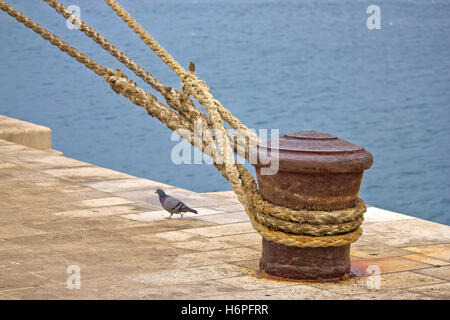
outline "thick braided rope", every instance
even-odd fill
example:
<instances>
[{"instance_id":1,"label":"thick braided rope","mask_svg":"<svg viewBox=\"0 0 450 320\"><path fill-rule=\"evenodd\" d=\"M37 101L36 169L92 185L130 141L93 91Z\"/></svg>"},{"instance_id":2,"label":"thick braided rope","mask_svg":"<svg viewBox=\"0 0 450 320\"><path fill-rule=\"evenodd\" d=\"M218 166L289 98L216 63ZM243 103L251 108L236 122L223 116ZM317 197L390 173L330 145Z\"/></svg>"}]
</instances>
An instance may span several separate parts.
<instances>
[{"instance_id":1,"label":"thick braided rope","mask_svg":"<svg viewBox=\"0 0 450 320\"><path fill-rule=\"evenodd\" d=\"M150 115L157 118L168 126L172 130L181 129L191 130L193 126L191 122L185 119L162 104L155 97L144 90L136 87L134 83L122 77L118 76L108 69L102 66L52 33L24 15L3 1L0 0L0 8L18 21L26 26L57 47L62 51L66 53L106 80L117 93L121 93L128 98L135 104L144 107Z\"/></svg>"},{"instance_id":2,"label":"thick braided rope","mask_svg":"<svg viewBox=\"0 0 450 320\"><path fill-rule=\"evenodd\" d=\"M226 143L221 151L223 164L215 163L216 168L231 182L234 190L249 216L253 227L266 239L287 245L301 247L314 247L341 246L356 241L361 234L362 230L359 226L362 221L362 214L365 210L364 203L359 199L355 208L329 212L298 210L273 205L262 199L253 176L240 164L234 162L233 155L227 151ZM168 128L172 130L184 129L188 133L185 138L193 145L195 140L192 133L192 121L176 113L157 101L155 97L144 90L136 87L135 83L129 80L120 73L115 74L89 58L19 12L0 0L0 8L68 54L105 79L114 91L125 96L134 104L144 107L150 115L165 123ZM223 122L222 115L218 110L224 106L217 104L212 96L206 94L202 97L212 122L211 127L222 132L225 137L226 131ZM187 76L184 81L187 87L193 88L204 85L195 77ZM217 150L213 148L207 151L203 145L199 149L213 157L216 155Z\"/></svg>"},{"instance_id":3,"label":"thick braided rope","mask_svg":"<svg viewBox=\"0 0 450 320\"><path fill-rule=\"evenodd\" d=\"M77 16L73 15L64 5L55 0L42 0L46 2L66 19L70 19L74 23L79 26L80 31L81 31L98 44L106 51L108 52L156 90L162 94L165 99L170 101L179 100L182 93L175 89L168 87L163 84L151 74L124 53L108 40L105 38ZM178 111L183 111L180 105ZM203 114L198 111L198 117Z\"/></svg>"},{"instance_id":4,"label":"thick braided rope","mask_svg":"<svg viewBox=\"0 0 450 320\"><path fill-rule=\"evenodd\" d=\"M362 231L359 227L362 222L362 217L349 223L342 225L331 226L319 225L320 233L316 229L314 234L314 226L302 225L297 223L292 228L292 222L288 221L282 224L270 223L274 221L272 216L272 221L262 219L262 211L252 204L252 199L256 194L260 195L258 191L248 187L246 188L241 178L237 167L228 154L223 154L223 160L225 164L224 171L227 178L232 184L233 190L237 194L240 201L244 206L254 228L265 238L285 245L306 247L339 246L354 242L361 235ZM204 104L212 120L214 129L222 131L225 135L225 129L222 120L212 97L205 96ZM249 185L256 185L254 178L249 181ZM307 235L298 235L294 233L299 231ZM256 203L263 204L267 202L260 200ZM282 211L286 211L284 207L278 207ZM331 231L335 233L345 233L329 235ZM309 235L319 235L319 237L312 237Z\"/></svg>"},{"instance_id":5,"label":"thick braided rope","mask_svg":"<svg viewBox=\"0 0 450 320\"><path fill-rule=\"evenodd\" d=\"M185 69L169 54L166 51L138 22L122 7L114 0L105 0L105 3L112 8L117 15L138 35L141 40L151 48L163 61L165 63L176 73L179 77L187 73Z\"/></svg>"},{"instance_id":6,"label":"thick braided rope","mask_svg":"<svg viewBox=\"0 0 450 320\"><path fill-rule=\"evenodd\" d=\"M72 14L67 8L57 1L53 0L42 0L46 2L66 19L70 19L73 24L79 26L79 30L86 34L89 37L121 62L147 83L153 87L153 88L161 93L165 93L167 91L165 86L151 74L139 65L109 41L78 17Z\"/></svg>"},{"instance_id":7,"label":"thick braided rope","mask_svg":"<svg viewBox=\"0 0 450 320\"><path fill-rule=\"evenodd\" d=\"M149 33L115 0L105 0L105 3L110 6L117 15L142 39L159 58L173 71L179 76L183 84L185 77L192 77L196 78L192 73L188 73ZM219 111L223 120L229 123L232 128L239 130L248 131L248 128L244 125L225 108L221 105L219 101L215 100L215 103L221 108L218 108ZM202 93L194 90L193 95L200 103L206 107L202 102L201 96L209 93L209 88L205 85L203 86L197 86L197 89L201 91L207 91ZM254 140L258 139L250 131L248 134ZM196 81L201 81L198 77Z\"/></svg>"},{"instance_id":8,"label":"thick braided rope","mask_svg":"<svg viewBox=\"0 0 450 320\"><path fill-rule=\"evenodd\" d=\"M67 43L63 41L58 37L53 34L49 31L33 21L20 12L15 9L8 4L3 1L0 1L0 9L7 13L14 18L19 22L23 24L57 47L61 50L67 53L81 63L96 73L97 75L102 76L106 72L106 68L103 67Z\"/></svg>"},{"instance_id":9,"label":"thick braided rope","mask_svg":"<svg viewBox=\"0 0 450 320\"><path fill-rule=\"evenodd\" d=\"M142 67L124 53L108 40L96 31L85 22L70 12L66 7L56 0L43 0L47 3L66 19L71 19L71 22L77 25L81 31L114 57L146 82L161 94L169 105L185 117L192 122L198 121L202 121L204 125L211 127L210 120L198 109L188 95L173 88L164 85L157 79ZM229 131L227 133L231 140L237 142L233 145L235 152L245 156L247 153L248 144L239 144L238 141L239 136Z\"/></svg>"},{"instance_id":10,"label":"thick braided rope","mask_svg":"<svg viewBox=\"0 0 450 320\"><path fill-rule=\"evenodd\" d=\"M229 110L224 107L219 101L214 98L206 84L206 83L193 74L189 73L180 77L182 84L182 88L184 92L188 94L193 96L200 104L204 106L214 104L216 108L222 119L229 123L232 128L246 132L251 141L258 141L258 137L253 133L244 125L236 118L231 114Z\"/></svg>"},{"instance_id":11,"label":"thick braided rope","mask_svg":"<svg viewBox=\"0 0 450 320\"><path fill-rule=\"evenodd\" d=\"M236 166L240 174L242 185L232 183L233 189L239 200L243 205L249 217L253 227L261 236L268 240L289 246L302 247L318 247L341 246L349 244L358 240L362 233L360 226L362 222L362 215L366 209L363 201L359 199L355 208L344 209L337 212L342 214L335 219L333 217L334 211L330 212L322 211L293 210L288 208L273 205L264 200L255 200L255 198L262 198L256 187L256 183L251 175L242 165L238 164ZM323 230L327 226L310 224L312 228L316 228L315 233L319 236L309 235L297 234L295 228L289 228L284 230L280 230L278 225L272 226L267 226L258 221L258 215L264 212L269 214L275 209L279 214L286 210L288 215L295 213L297 220L305 221L304 223L334 220L342 221L346 221L351 215L361 216L354 229L348 232L341 230L337 224L335 226L338 234L330 235L324 235ZM224 177L230 181L229 172L222 167L218 167ZM314 217L315 212L319 214L319 217Z\"/></svg>"},{"instance_id":12,"label":"thick braided rope","mask_svg":"<svg viewBox=\"0 0 450 320\"><path fill-rule=\"evenodd\" d=\"M46 2L66 19L71 19L73 24L74 23L79 26L80 30L104 49L121 62L147 83L152 86L155 90L159 91L169 104L171 106L192 122L200 120L204 122L209 128L209 119L201 112L197 109L195 105L189 97L183 93L175 89L165 86L157 79L105 38L82 20L75 16L66 8L62 4L55 0L43 0ZM246 151L240 151L245 155Z\"/></svg>"}]
</instances>

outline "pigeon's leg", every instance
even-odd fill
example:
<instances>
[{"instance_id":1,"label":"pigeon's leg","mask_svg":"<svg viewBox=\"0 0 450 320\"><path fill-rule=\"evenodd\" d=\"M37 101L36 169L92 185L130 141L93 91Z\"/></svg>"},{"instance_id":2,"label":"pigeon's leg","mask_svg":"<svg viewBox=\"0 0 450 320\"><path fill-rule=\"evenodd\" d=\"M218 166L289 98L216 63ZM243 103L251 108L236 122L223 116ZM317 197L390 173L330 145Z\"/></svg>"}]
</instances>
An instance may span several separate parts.
<instances>
[{"instance_id":1,"label":"pigeon's leg","mask_svg":"<svg viewBox=\"0 0 450 320\"><path fill-rule=\"evenodd\" d=\"M169 217L165 217L165 219L171 219L171 218L173 214L171 213Z\"/></svg>"},{"instance_id":2,"label":"pigeon's leg","mask_svg":"<svg viewBox=\"0 0 450 320\"><path fill-rule=\"evenodd\" d=\"M181 219L183 219L183 215L184 214L180 213L181 217Z\"/></svg>"}]
</instances>

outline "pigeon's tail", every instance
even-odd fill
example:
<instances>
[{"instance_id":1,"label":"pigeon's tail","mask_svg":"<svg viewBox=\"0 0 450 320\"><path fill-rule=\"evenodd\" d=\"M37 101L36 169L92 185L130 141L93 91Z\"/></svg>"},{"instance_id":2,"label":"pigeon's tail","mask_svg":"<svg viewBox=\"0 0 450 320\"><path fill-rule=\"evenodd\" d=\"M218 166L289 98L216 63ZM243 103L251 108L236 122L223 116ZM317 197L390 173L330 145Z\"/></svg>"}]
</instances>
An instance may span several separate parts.
<instances>
[{"instance_id":1,"label":"pigeon's tail","mask_svg":"<svg viewBox=\"0 0 450 320\"><path fill-rule=\"evenodd\" d=\"M186 210L186 211L191 212L197 214L198 214L197 210L193 209L188 207Z\"/></svg>"}]
</instances>

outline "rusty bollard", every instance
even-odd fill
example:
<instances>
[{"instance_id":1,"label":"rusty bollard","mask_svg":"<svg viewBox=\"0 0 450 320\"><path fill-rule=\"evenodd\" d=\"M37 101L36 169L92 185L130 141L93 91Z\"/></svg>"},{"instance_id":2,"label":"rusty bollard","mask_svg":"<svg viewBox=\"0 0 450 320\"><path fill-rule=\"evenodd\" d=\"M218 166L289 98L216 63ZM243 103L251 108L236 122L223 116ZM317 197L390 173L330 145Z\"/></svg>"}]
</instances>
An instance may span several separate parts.
<instances>
[{"instance_id":1,"label":"rusty bollard","mask_svg":"<svg viewBox=\"0 0 450 320\"><path fill-rule=\"evenodd\" d=\"M273 204L299 210L304 209L314 211L320 210L331 211L354 207L359 191L363 175L363 171L371 167L373 160L372 154L362 147L336 137L332 135L311 130L291 133L279 138L279 171L273 175L261 175L261 168L269 165L259 162L261 152L271 152L271 145L270 141L261 142L249 151L257 154L258 161L255 165L260 192L265 200ZM292 247L270 241L262 238L262 256L260 260L260 273L287 279L319 280L330 279L343 279L350 275L350 244L338 247L326 247L308 248Z\"/></svg>"}]
</instances>

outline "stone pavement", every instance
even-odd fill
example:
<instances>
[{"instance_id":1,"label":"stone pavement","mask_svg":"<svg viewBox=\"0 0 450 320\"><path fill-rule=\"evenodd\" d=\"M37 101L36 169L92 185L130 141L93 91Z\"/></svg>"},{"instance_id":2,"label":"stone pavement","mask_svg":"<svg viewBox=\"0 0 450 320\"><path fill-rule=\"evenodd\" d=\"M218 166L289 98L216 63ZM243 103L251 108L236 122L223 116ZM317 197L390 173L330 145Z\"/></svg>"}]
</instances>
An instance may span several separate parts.
<instances>
[{"instance_id":1,"label":"stone pavement","mask_svg":"<svg viewBox=\"0 0 450 320\"><path fill-rule=\"evenodd\" d=\"M354 277L344 281L328 283L278 281L259 277L256 272L261 251L261 239L251 226L243 209L232 192L197 193L103 168L65 157L57 153L34 149L0 139L0 299L450 299L450 227L401 214L370 207L365 215L364 234L352 247L351 253ZM166 220L154 190L159 186L199 211L198 215L189 214L183 219ZM69 265L81 272L80 289L67 289L67 279L72 280L75 274L67 273ZM377 271L382 274L367 275ZM69 281L73 286L77 281Z\"/></svg>"}]
</instances>

